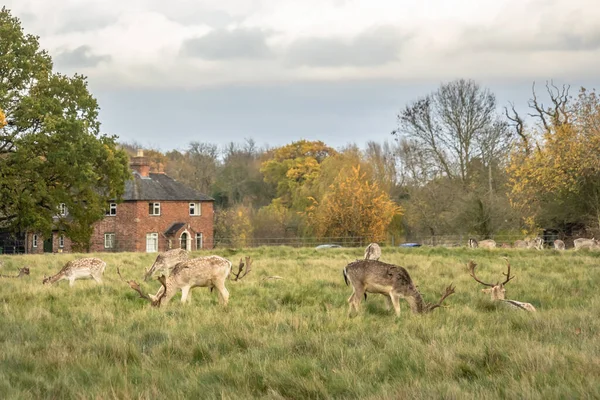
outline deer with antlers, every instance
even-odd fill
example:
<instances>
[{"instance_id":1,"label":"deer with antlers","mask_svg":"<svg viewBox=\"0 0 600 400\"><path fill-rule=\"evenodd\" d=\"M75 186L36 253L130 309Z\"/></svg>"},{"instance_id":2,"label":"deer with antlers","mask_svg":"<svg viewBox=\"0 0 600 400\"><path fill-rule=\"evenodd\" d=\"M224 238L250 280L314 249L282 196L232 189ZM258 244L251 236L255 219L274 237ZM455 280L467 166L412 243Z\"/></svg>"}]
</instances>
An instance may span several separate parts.
<instances>
[{"instance_id":1,"label":"deer with antlers","mask_svg":"<svg viewBox=\"0 0 600 400\"><path fill-rule=\"evenodd\" d=\"M190 289L197 287L206 287L217 290L220 303L226 307L229 297L229 293L225 286L225 281L231 272L232 266L231 262L221 257L213 256L200 257L181 262L172 269L171 273L167 278L163 275L159 278L162 286L155 295L144 295L139 285L134 281L126 281L132 289L138 292L142 298L149 300L153 306L159 306L162 304L167 304L176 293L181 289L182 293L181 302L184 303L191 300ZM242 273L244 266L241 264L235 280L242 279L250 270L251 261L249 257L246 260L246 270Z\"/></svg>"},{"instance_id":2,"label":"deer with antlers","mask_svg":"<svg viewBox=\"0 0 600 400\"><path fill-rule=\"evenodd\" d=\"M426 303L416 287L407 271L403 267L385 263L375 260L358 260L347 265L343 270L343 274L346 285L351 284L353 288L353 292L348 300L350 307L349 314L352 315L353 311L357 313L362 297L368 293L376 293L385 295L391 303L398 317L400 314L399 298L404 298L408 302L413 313L427 313L441 306L443 301L449 296L455 292L455 288L451 285L447 287L439 302L435 303Z\"/></svg>"},{"instance_id":3,"label":"deer with antlers","mask_svg":"<svg viewBox=\"0 0 600 400\"><path fill-rule=\"evenodd\" d=\"M492 301L500 301L514 309L519 309L532 312L536 311L535 307L532 304L518 301L505 299L505 294L506 292L505 285L516 276L510 276L511 268L508 258L504 258L507 263L507 273L502 273L506 278L501 284L498 280L497 284L488 283L481 281L475 274L476 263L472 260L468 262L468 266L471 277L477 282L489 288L482 289L482 292L491 294Z\"/></svg>"},{"instance_id":4,"label":"deer with antlers","mask_svg":"<svg viewBox=\"0 0 600 400\"><path fill-rule=\"evenodd\" d=\"M189 252L184 249L174 249L159 253L156 259L151 268L146 270L144 276L144 281L147 281L150 277L156 273L161 273L166 275L166 276L170 275L172 269L179 263L185 261L189 259Z\"/></svg>"},{"instance_id":5,"label":"deer with antlers","mask_svg":"<svg viewBox=\"0 0 600 400\"><path fill-rule=\"evenodd\" d=\"M19 271L18 275L1 275L0 273L0 278L22 278L22 277L30 275L30 271L28 267L22 267L24 268L20 268Z\"/></svg>"}]
</instances>

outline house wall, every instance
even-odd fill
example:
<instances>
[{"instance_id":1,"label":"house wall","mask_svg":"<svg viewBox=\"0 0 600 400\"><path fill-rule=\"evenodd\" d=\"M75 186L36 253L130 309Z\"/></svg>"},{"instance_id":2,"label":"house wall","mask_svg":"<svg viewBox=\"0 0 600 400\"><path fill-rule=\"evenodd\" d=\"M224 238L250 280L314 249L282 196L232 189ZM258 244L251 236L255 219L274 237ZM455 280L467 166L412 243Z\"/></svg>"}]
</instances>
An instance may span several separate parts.
<instances>
[{"instance_id":1,"label":"house wall","mask_svg":"<svg viewBox=\"0 0 600 400\"><path fill-rule=\"evenodd\" d=\"M28 231L26 239L26 252L30 254L39 254L44 253L44 241L45 239L43 235L37 233L37 247L33 247L33 239L34 233ZM72 243L70 239L66 236L64 238L64 246L62 247L59 246L60 242L60 232L52 232L52 253L65 252L72 252Z\"/></svg>"},{"instance_id":2,"label":"house wall","mask_svg":"<svg viewBox=\"0 0 600 400\"><path fill-rule=\"evenodd\" d=\"M94 252L113 251L131 251L146 252L146 233L158 233L158 251L166 251L169 245L168 238L164 236L165 231L171 227L173 223L184 222L190 231L203 234L203 248L210 250L213 246L213 225L214 217L213 202L201 202L202 214L198 216L189 216L189 202L173 201L159 201L161 211L159 216L149 215L149 201L127 201L117 205L117 216L107 216L96 224L92 238L92 246L90 250ZM115 249L104 249L104 233L115 233ZM172 240L172 248L179 248L180 244L178 240ZM196 250L195 238L192 238L192 250Z\"/></svg>"}]
</instances>

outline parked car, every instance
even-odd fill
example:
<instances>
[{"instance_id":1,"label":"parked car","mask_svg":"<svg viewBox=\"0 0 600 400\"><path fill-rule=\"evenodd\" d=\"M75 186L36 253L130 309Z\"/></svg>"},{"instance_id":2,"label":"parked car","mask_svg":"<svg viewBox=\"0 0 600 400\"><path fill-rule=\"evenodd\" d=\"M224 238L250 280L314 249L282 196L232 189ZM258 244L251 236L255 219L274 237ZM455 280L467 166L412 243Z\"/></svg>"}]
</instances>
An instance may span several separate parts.
<instances>
[{"instance_id":1,"label":"parked car","mask_svg":"<svg viewBox=\"0 0 600 400\"><path fill-rule=\"evenodd\" d=\"M333 244L323 244L315 247L316 250L326 249L333 248L339 248L343 247L341 245Z\"/></svg>"},{"instance_id":2,"label":"parked car","mask_svg":"<svg viewBox=\"0 0 600 400\"><path fill-rule=\"evenodd\" d=\"M400 247L419 247L423 246L419 243L403 243L398 246Z\"/></svg>"}]
</instances>

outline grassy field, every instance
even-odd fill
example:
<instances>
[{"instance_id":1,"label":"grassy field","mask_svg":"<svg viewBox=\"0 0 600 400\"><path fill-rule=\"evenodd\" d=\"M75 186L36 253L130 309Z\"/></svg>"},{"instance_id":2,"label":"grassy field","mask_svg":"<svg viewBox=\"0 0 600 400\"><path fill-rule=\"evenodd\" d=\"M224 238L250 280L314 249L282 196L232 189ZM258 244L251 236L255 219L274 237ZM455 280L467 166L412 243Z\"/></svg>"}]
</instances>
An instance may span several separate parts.
<instances>
[{"instance_id":1,"label":"grassy field","mask_svg":"<svg viewBox=\"0 0 600 400\"><path fill-rule=\"evenodd\" d=\"M362 249L332 249L324 251L283 247L214 251L234 261L247 254L254 258L253 271L242 282L227 282L231 296L228 308L219 307L216 295L203 288L192 289L192 305L181 305L178 296L165 307L154 309L117 277L117 266L125 277L138 280L155 257L148 254L100 254L108 264L103 285L79 280L72 289L65 280L51 287L41 285L43 275L57 272L67 261L82 255L2 256L2 274L14 274L19 266L30 266L32 275L23 279L0 279L0 391L2 399L58 399L259 398L484 399L493 398L564 399L600 398L600 254L527 250L407 249L383 248L383 261L405 266L427 301L435 301L450 281L458 288L445 307L425 315L412 315L404 301L399 319L386 309L383 296L371 295L356 318L347 318L347 300L352 290L344 284L341 270L347 263L362 256ZM531 302L539 312L510 311L491 302L467 273L466 261L476 260L480 279L496 281L506 269L502 256L509 256L516 278L507 285L507 298ZM158 281L141 284L149 293L159 289ZM285 280L262 280L270 275L281 275Z\"/></svg>"}]
</instances>

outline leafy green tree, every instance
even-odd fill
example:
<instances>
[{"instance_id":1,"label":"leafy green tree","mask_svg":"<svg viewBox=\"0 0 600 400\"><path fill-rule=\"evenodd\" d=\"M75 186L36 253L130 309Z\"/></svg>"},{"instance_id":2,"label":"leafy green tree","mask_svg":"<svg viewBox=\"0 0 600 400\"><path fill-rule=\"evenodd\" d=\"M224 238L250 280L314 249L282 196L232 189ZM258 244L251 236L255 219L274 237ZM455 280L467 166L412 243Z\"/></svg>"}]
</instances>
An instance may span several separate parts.
<instances>
[{"instance_id":1,"label":"leafy green tree","mask_svg":"<svg viewBox=\"0 0 600 400\"><path fill-rule=\"evenodd\" d=\"M39 48L38 38L24 33L19 20L5 8L0 11L0 106L5 117L0 128L0 224L6 229L17 232L30 229L47 233L54 228L61 229L81 247L85 248L89 243L92 224L103 217L109 199L118 199L124 191L124 182L130 178L126 153L117 149L115 137L101 134L98 119L98 104L88 90L85 77L78 75L71 77L52 72L52 61L47 52ZM61 202L67 206L70 215L55 221Z\"/></svg>"}]
</instances>

